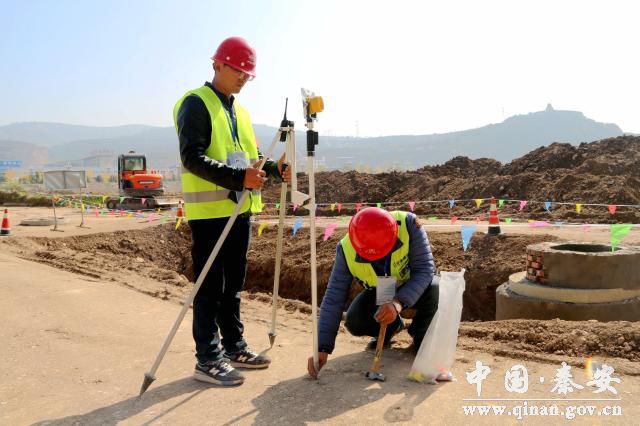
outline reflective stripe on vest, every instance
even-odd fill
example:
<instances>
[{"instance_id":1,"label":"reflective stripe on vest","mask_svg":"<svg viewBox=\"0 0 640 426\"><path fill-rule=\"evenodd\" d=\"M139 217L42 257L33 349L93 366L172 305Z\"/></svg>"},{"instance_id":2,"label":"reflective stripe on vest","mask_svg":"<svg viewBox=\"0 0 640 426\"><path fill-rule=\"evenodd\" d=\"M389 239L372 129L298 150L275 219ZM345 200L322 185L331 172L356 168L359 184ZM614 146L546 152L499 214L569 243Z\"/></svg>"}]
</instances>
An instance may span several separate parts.
<instances>
[{"instance_id":1,"label":"reflective stripe on vest","mask_svg":"<svg viewBox=\"0 0 640 426\"><path fill-rule=\"evenodd\" d=\"M391 253L391 276L397 279L398 285L401 285L410 279L409 258L409 235L406 223L407 212L398 211L394 211L390 214L399 222L398 231L398 238L403 245ZM357 254L351 243L347 232L341 241L341 245L344 253L348 268L353 276L362 283L365 288L374 288L377 284L377 275L371 263L366 261L357 261Z\"/></svg>"},{"instance_id":2,"label":"reflective stripe on vest","mask_svg":"<svg viewBox=\"0 0 640 426\"><path fill-rule=\"evenodd\" d=\"M220 99L210 87L203 86L185 94L176 104L174 108L174 121L177 131L177 115L182 103L187 96L196 95L203 101L210 115L212 131L209 145L205 151L205 155L219 162L226 163L230 154L236 152L243 151L249 164L258 160L258 152L255 137L249 115L242 106L234 101L234 109L236 113L239 141L235 142L231 134L225 111ZM185 203L185 216L191 220L227 217L231 215L236 205L229 197L230 190L203 179L191 173L183 166L182 181L182 190ZM262 210L261 196L259 191L252 191L239 212L243 213L249 211L256 213Z\"/></svg>"}]
</instances>

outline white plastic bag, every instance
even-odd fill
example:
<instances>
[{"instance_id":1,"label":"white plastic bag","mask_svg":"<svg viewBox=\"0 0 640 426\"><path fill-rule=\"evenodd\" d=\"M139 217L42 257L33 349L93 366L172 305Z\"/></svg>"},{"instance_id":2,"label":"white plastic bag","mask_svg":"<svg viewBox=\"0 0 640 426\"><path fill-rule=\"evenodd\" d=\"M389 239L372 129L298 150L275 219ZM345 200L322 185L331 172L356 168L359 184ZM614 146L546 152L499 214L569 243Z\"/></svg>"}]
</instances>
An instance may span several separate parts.
<instances>
[{"instance_id":1,"label":"white plastic bag","mask_svg":"<svg viewBox=\"0 0 640 426\"><path fill-rule=\"evenodd\" d=\"M435 383L436 377L449 380L453 379L450 371L455 359L455 354L463 302L463 293L465 289L464 268L459 272L442 272L439 284L439 296L438 309L425 335L413 364L409 375L410 379L421 382Z\"/></svg>"}]
</instances>

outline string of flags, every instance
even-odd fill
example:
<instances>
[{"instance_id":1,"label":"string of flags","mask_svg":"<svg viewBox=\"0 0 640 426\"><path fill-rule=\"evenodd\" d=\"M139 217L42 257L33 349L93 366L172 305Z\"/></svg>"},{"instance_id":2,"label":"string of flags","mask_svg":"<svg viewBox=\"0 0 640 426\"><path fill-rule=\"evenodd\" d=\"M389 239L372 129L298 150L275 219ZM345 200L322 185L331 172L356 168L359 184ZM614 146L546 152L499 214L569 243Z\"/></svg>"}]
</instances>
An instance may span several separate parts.
<instances>
[{"instance_id":1,"label":"string of flags","mask_svg":"<svg viewBox=\"0 0 640 426\"><path fill-rule=\"evenodd\" d=\"M478 209L491 200L491 198L475 198L471 199L426 200L404 201L357 202L353 203L336 202L332 203L316 203L316 208L321 207L329 207L331 211L337 211L339 214L346 207L354 208L357 212L364 207L375 206L382 208L389 207L402 208L406 205L412 213L417 205L434 204L442 204L447 205L451 210L458 205L474 202ZM611 215L614 215L620 207L631 208L640 208L640 204L627 204L593 203L556 201L548 200L543 201L510 199L497 199L497 207L500 208L510 204L514 204L518 206L518 211L523 211L528 206L537 205L541 204L546 211L551 212L555 206L574 206L576 212L581 213L584 207L606 207ZM79 204L76 195L71 195L70 198L54 197L62 206L66 205L70 203ZM106 195L99 195L97 196L85 196L85 199L101 199L103 205L110 196ZM275 203L264 203L265 206L273 205L276 209L280 209L280 202ZM300 205L287 203L295 211L301 206ZM146 198L141 198L140 206L144 206ZM119 196L119 201L121 204L125 197Z\"/></svg>"},{"instance_id":2,"label":"string of flags","mask_svg":"<svg viewBox=\"0 0 640 426\"><path fill-rule=\"evenodd\" d=\"M169 215L163 214L160 209L117 210L104 208L104 204L91 204L76 200L75 195L69 198L54 197L54 203L60 206L66 206L80 209L84 212L92 211L96 218L103 216L136 218L148 223L158 220L162 225L171 220L175 220L175 230L179 230L184 218L177 215L177 207L172 207ZM503 218L504 223L509 226L525 226L533 228L541 228L552 227L556 228L569 227L580 227L585 233L594 228L609 227L612 250L618 247L623 238L635 227L640 227L640 224L595 224L583 223L579 224L556 221L529 220L524 223L514 223L512 218ZM463 217L451 216L449 225L443 224L431 224L427 223L426 227L433 226L451 226L460 228L463 251L468 251L473 235L477 232L479 223L485 220L485 214L474 217ZM329 205L332 211L336 209L340 212L345 205L354 205L358 211L368 204L364 203L333 203L324 205ZM338 226L338 223L328 223L324 228L323 242L331 238ZM295 219L292 229L292 236L296 234L303 226L305 218L298 216L287 216ZM527 200L497 200L498 207L508 202L519 202L519 212L532 202ZM257 235L261 236L270 223L264 220L268 216L262 215L259 222ZM340 220L341 224L346 225L351 216L341 215ZM458 224L458 220L475 220L476 224ZM444 219L436 216L429 216L426 221L431 222ZM576 203L576 212L580 212L583 205L596 205L591 204ZM491 199L473 199L477 206ZM609 213L614 214L618 205L609 205ZM456 202L462 200L448 200L449 207L454 206ZM412 201L408 203L412 211L418 201ZM545 202L545 209L550 211L551 202ZM382 207L384 203L375 203L378 207ZM106 200L107 195L101 199ZM628 205L626 207L637 207ZM276 204L279 209L279 203Z\"/></svg>"},{"instance_id":3,"label":"string of flags","mask_svg":"<svg viewBox=\"0 0 640 426\"><path fill-rule=\"evenodd\" d=\"M388 207L403 208L403 206L408 206L410 211L414 212L416 205L435 204L445 204L451 209L462 204L474 202L477 208L481 208L485 203L491 200L491 198L476 198L472 199L427 200L401 202L389 201L363 203L365 202L345 203L338 202L334 203L316 203L316 209L319 207L329 207L330 211L337 211L339 214L345 207L355 208L356 212L360 211L364 207L375 206L381 208ZM507 199L497 199L497 207L502 209L505 205L514 204L518 206L518 211L524 211L527 206L541 204L546 211L550 213L555 206L574 206L576 213L580 214L584 207L606 207L611 215L615 214L619 207L632 208L640 208L640 204L636 205L632 204L617 204L595 203L569 202L521 200ZM300 206L296 204L290 204L294 213ZM280 209L280 203L274 203L276 209ZM272 203L264 203L265 206L270 206Z\"/></svg>"},{"instance_id":4,"label":"string of flags","mask_svg":"<svg viewBox=\"0 0 640 426\"><path fill-rule=\"evenodd\" d=\"M109 213L111 210L104 207L104 203L100 204L90 203L83 201L77 201L75 194L69 198L57 197L53 198L57 206L64 207L71 207L80 209L84 212L93 209L96 216L109 214L113 215L115 213ZM340 213L344 206L355 206L357 212L364 207L374 204L378 207L383 207L386 205L397 205L403 203L395 202L391 202L385 203L379 202L377 203L319 203L318 206L329 206L332 212L336 210ZM527 200L513 200L497 199L498 209L508 202L519 202L519 207L518 211L523 211L527 205L533 203ZM575 203L575 209L578 214L582 211L583 206L603 206L606 204L584 203ZM613 215L617 212L617 207L640 207L640 205L607 205L609 213ZM138 209L136 212L136 217L141 217L141 213L146 212L157 212L159 215L160 209ZM417 203L433 202L431 201L411 201L406 203L413 212ZM533 226L549 226L548 222L540 221L534 221ZM552 202L545 200L544 205L545 210L551 211ZM449 208L453 208L456 202L470 200L448 200ZM477 222L485 221L485 214L483 213L475 218ZM481 206L483 202L491 199L474 199L477 206ZM451 216L452 225L459 217ZM511 223L511 218L504 218L507 224ZM101 196L102 201L106 201L109 196ZM573 205L574 203L556 203L554 204ZM293 204L294 211L300 206ZM554 222L554 225L561 225L561 222ZM275 203L276 208L280 207L279 203ZM429 217L429 220L435 220L435 217ZM176 207L171 209L175 213ZM121 202L125 197L120 197ZM124 210L130 213L132 211Z\"/></svg>"},{"instance_id":5,"label":"string of flags","mask_svg":"<svg viewBox=\"0 0 640 426\"><path fill-rule=\"evenodd\" d=\"M541 227L552 227L556 228L569 227L580 227L585 233L592 228L598 228L608 227L610 232L610 237L612 252L618 247L622 239L635 227L640 228L640 224L576 224L561 222L556 222L552 223L543 221L537 221L531 220L526 223L520 223L512 224L512 219L508 218L504 221L511 226L520 227L524 226L536 228ZM437 227L450 226L454 225L460 228L463 251L468 249L472 238L478 229L478 224L465 224L455 225L459 218L453 217L450 225L443 224L423 225L428 228L430 226ZM329 223L325 225L323 241L330 239L338 225L335 223ZM292 235L295 236L298 231L303 225L304 220L301 216L296 218L292 228ZM261 236L265 228L271 225L268 221L263 220L259 223L258 232L258 236ZM428 221L437 221L438 217L429 217ZM341 217L343 223L347 220L347 215Z\"/></svg>"}]
</instances>

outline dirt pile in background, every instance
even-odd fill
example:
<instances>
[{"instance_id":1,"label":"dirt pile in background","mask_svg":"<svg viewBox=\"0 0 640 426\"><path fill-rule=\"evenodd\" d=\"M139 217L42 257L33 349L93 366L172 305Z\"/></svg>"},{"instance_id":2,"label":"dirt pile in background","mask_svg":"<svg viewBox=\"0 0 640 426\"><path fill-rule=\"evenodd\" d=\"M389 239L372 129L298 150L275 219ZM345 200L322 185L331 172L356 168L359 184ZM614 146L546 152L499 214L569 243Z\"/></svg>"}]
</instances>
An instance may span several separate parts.
<instances>
[{"instance_id":1,"label":"dirt pile in background","mask_svg":"<svg viewBox=\"0 0 640 426\"><path fill-rule=\"evenodd\" d=\"M316 180L316 195L318 203L357 203L398 202L397 207L407 209L407 201L432 200L444 200L435 204L417 204L415 212L422 215L472 217L488 212L486 204L477 210L474 202L459 203L450 210L446 201L451 199L468 200L494 197L503 199L526 200L532 202L520 213L518 203L505 204L500 213L517 219L558 220L607 223L640 221L640 209L619 207L615 215L610 215L605 206L584 206L579 215L573 206L552 205L551 214L544 209L543 201L640 205L640 136L622 136L576 146L558 143L539 148L505 165L491 159L471 159L464 157L457 157L441 165L429 166L413 171L372 174L334 171L318 173ZM270 183L264 193L264 200L271 203L279 202L279 186ZM318 214L337 216L338 212L325 207L318 207ZM306 175L299 175L300 190L306 193L308 184ZM354 206L345 206L342 214L354 214ZM306 210L299 209L293 214L307 214ZM275 213L272 207L269 213Z\"/></svg>"},{"instance_id":2,"label":"dirt pile in background","mask_svg":"<svg viewBox=\"0 0 640 426\"><path fill-rule=\"evenodd\" d=\"M494 237L478 234L474 236L467 252L462 251L460 233L433 233L428 234L438 270L455 271L465 268L466 290L464 296L463 320L491 320L495 318L495 289L507 280L509 275L525 269L525 246L539 242L556 240L553 236L513 235L503 235ZM279 293L282 297L300 300L310 304L309 228L303 228L293 237L290 228L285 231L283 263L281 269L280 289ZM252 291L271 292L273 287L273 276L275 264L275 250L277 227L266 228L260 238L254 238L249 255L251 259L247 279L247 290ZM346 233L346 228L341 228L326 242L322 241L322 234L318 231L317 260L318 291L320 299L325 291L335 256L336 244ZM355 296L362 288L353 284L351 297Z\"/></svg>"},{"instance_id":3,"label":"dirt pile in background","mask_svg":"<svg viewBox=\"0 0 640 426\"><path fill-rule=\"evenodd\" d=\"M45 238L39 237L13 238L5 242L5 246L14 251L21 257L47 264L54 267L97 279L116 282L150 295L164 299L181 299L190 288L188 275L192 269L190 252L191 236L188 227L183 227L176 232L171 224L142 230L117 231L112 233L101 233L61 238Z\"/></svg>"}]
</instances>

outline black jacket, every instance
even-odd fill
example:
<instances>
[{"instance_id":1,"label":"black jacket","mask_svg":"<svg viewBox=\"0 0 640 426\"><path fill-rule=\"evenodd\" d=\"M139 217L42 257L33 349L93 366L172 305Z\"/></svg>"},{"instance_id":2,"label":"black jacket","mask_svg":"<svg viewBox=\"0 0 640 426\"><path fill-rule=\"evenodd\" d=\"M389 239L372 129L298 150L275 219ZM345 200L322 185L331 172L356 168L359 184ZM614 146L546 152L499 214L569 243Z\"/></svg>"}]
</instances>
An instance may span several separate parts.
<instances>
[{"instance_id":1,"label":"black jacket","mask_svg":"<svg viewBox=\"0 0 640 426\"><path fill-rule=\"evenodd\" d=\"M177 114L177 129L180 146L180 154L183 167L195 175L201 178L233 191L242 191L245 174L245 170L233 167L209 157L205 153L211 142L212 125L209 113L202 99L195 95L191 95L185 98ZM204 84L217 94L221 101L224 108L232 114L234 97L228 98L217 91L209 81ZM277 167L277 163L268 159L263 169L269 176L281 180Z\"/></svg>"}]
</instances>

